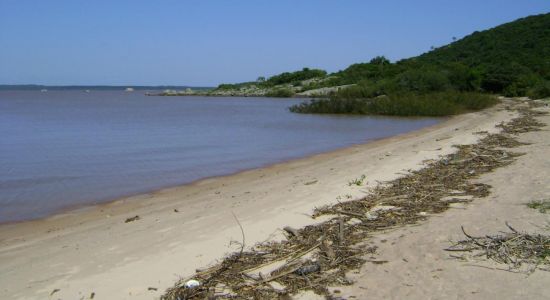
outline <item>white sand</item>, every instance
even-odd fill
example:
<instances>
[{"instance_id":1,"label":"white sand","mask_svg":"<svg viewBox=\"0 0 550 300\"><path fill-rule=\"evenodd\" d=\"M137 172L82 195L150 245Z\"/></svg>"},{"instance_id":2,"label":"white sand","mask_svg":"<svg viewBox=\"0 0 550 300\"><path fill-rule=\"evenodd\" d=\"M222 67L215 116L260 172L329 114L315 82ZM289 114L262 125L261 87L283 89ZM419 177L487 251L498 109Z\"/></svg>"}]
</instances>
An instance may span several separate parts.
<instances>
[{"instance_id":1,"label":"white sand","mask_svg":"<svg viewBox=\"0 0 550 300\"><path fill-rule=\"evenodd\" d=\"M395 179L404 170L422 168L422 161L453 152L452 144L474 143L479 136L471 133L484 130L494 131L497 123L511 118L515 115L498 107L487 111L457 116L442 124L405 135L224 177L208 179L189 185L124 199L108 204L79 210L37 221L0 226L0 299L87 299L93 291L96 299L156 299L181 276L193 274L195 269L212 263L237 247L229 242L241 239L239 228L232 216L232 212L238 217L244 228L248 245L281 236L280 228L287 225L299 227L313 222L308 216L314 207L364 195L366 187L348 186L348 182L365 174L369 187L379 181ZM473 233L502 228L504 212L514 216L506 219L522 228L528 223L521 214L534 215L519 204L522 199L514 199L513 205L503 200L479 200L464 210L453 210L430 219L425 225L388 233L387 243L380 243L382 256L391 262L383 265L368 264L358 276L361 282L342 291L361 298L401 298L405 297L430 298L434 292L437 298L458 298L458 289L464 297L474 295L466 288L479 287L478 283L469 283L469 276L482 274L480 268L467 268L457 261L448 261L441 248L448 237L457 237L461 226L467 219ZM492 176L504 187L495 188L492 197L507 189L522 196L527 194L509 183L514 180L522 181L529 192L536 192L531 186L543 188L528 177L517 178L501 175L500 179ZM548 162L538 164L528 155L499 173L525 163L527 171L545 170L548 179ZM548 147L548 132L540 132L542 141L530 147ZM487 270L484 277L511 276L505 272ZM142 218L138 221L124 223L125 219L137 215ZM432 274L440 277L436 280L429 272L439 268L445 269ZM543 285L534 285L535 291L541 294ZM403 257L410 259L408 264L397 262ZM454 270L471 270L467 273L453 273ZM520 276L510 277L509 281L519 280ZM60 289L51 298L50 293L55 289ZM410 281L413 287L401 285ZM416 276L409 281L408 273ZM149 286L159 290L150 292Z\"/></svg>"}]
</instances>

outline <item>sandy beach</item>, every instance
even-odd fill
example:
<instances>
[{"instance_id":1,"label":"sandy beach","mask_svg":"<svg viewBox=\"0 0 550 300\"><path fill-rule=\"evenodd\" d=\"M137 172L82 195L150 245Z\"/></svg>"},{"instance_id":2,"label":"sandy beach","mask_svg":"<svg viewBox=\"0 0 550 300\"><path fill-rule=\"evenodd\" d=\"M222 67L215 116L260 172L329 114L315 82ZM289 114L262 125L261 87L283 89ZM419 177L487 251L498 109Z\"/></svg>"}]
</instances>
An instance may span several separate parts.
<instances>
[{"instance_id":1,"label":"sandy beach","mask_svg":"<svg viewBox=\"0 0 550 300\"><path fill-rule=\"evenodd\" d=\"M499 105L488 110L456 116L438 125L403 135L228 176L205 179L192 184L118 200L111 203L72 211L41 220L0 226L0 299L89 299L93 293L94 299L156 299L180 278L193 274L197 268L207 266L240 247L231 242L241 240L240 229L233 216L237 217L245 231L247 245L284 237L281 229L285 226L300 227L323 220L312 220L310 214L315 207L361 197L379 182L395 179L408 169L422 169L423 161L454 152L453 145L475 143L480 137L473 133L481 131L498 132L497 124L517 116ZM543 299L550 291L547 284L550 279L550 273L538 272L528 277L512 273L470 266L449 258L443 250L451 239L461 238L460 225L466 225L476 235L505 229L503 221L509 221L523 230L538 230L550 221L548 216L522 205L531 200L550 197L550 189L547 184L550 177L550 130L522 134L521 139L533 143L520 149L525 155L512 165L483 176L479 180L494 186L489 197L430 218L419 226L407 227L376 235L372 242L379 247L380 259L388 260L387 264L367 264L351 277L358 281L354 286L338 288L344 298L371 299L483 299L499 297L505 299ZM349 186L348 182L364 175L366 179L364 186ZM544 116L539 119L550 125L550 117ZM129 223L124 221L136 216L140 218Z\"/></svg>"}]
</instances>

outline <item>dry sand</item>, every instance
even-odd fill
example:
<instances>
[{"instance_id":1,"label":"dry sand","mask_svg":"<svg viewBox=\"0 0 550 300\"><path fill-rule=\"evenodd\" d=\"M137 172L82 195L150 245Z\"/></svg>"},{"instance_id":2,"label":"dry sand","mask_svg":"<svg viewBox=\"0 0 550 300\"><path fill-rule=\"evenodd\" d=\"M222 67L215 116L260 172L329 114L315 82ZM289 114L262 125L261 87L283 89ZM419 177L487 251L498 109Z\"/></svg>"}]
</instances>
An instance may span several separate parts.
<instances>
[{"instance_id":1,"label":"dry sand","mask_svg":"<svg viewBox=\"0 0 550 300\"><path fill-rule=\"evenodd\" d=\"M548 233L550 229L550 213L543 214L524 205L534 200L550 199L550 127L546 126L543 131L531 132L520 135L519 141L532 144L513 149L512 151L526 153L511 165L491 172L476 180L492 186L491 193L487 198L477 199L464 206L458 206L441 214L435 215L419 226L411 226L374 236L372 244L378 246L380 255L375 258L379 261L389 261L384 264L376 264L368 263L349 277L357 282L354 286L338 288L344 298L369 299L550 299L550 272L537 271L530 275L508 272L508 267L489 261L472 260L465 262L460 262L450 257L450 253L443 250L451 245L451 241L464 240L461 225L473 236L493 235L502 231L509 232L504 222L508 222L516 229L532 233ZM550 115L537 118L545 123L550 125Z\"/></svg>"},{"instance_id":2,"label":"dry sand","mask_svg":"<svg viewBox=\"0 0 550 300\"><path fill-rule=\"evenodd\" d=\"M156 299L181 276L193 274L195 269L210 264L239 247L230 242L241 238L240 230L232 215L236 215L244 227L248 246L271 238L282 238L281 228L287 225L298 227L313 223L309 215L314 207L349 198L359 198L378 181L391 180L406 170L422 168L422 161L453 152L453 144L473 143L480 137L473 132L486 130L495 133L495 125L516 115L499 107L488 110L454 117L441 124L415 132L345 149L223 177L207 179L192 184L119 200L112 203L65 213L43 220L0 226L0 299L88 299L93 292L96 299ZM533 229L534 224L544 224L548 217L525 208L521 203L550 195L548 184L550 135L548 131L524 134L525 139L533 139L537 143L522 148L527 154L512 165L485 176L481 180L495 186L490 198L476 201L462 209L455 209L433 217L421 226L404 228L376 236L373 241L380 246L380 258L390 262L382 265L367 264L358 274L351 274L359 281L354 286L340 289L344 295L355 296L359 299L400 298L484 298L500 296L504 298L540 298L550 291L545 285L550 279L549 273L538 272L527 278L520 275L474 267L450 259L441 249L448 246L448 239L460 237L460 225L466 225L474 233L491 233L504 227L505 219L522 229ZM367 186L349 186L348 182L365 174ZM126 218L140 215L139 220L125 224Z\"/></svg>"}]
</instances>

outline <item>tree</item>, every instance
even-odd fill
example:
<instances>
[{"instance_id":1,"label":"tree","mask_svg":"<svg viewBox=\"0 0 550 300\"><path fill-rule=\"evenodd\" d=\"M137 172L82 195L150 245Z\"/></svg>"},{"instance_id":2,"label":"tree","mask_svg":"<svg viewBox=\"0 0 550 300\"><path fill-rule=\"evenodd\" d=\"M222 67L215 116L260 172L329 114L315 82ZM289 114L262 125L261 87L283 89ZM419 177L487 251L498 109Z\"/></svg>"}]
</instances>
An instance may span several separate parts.
<instances>
[{"instance_id":1,"label":"tree","mask_svg":"<svg viewBox=\"0 0 550 300\"><path fill-rule=\"evenodd\" d=\"M369 63L371 64L380 65L386 65L390 64L390 61L384 56L377 56L372 59L371 59Z\"/></svg>"}]
</instances>

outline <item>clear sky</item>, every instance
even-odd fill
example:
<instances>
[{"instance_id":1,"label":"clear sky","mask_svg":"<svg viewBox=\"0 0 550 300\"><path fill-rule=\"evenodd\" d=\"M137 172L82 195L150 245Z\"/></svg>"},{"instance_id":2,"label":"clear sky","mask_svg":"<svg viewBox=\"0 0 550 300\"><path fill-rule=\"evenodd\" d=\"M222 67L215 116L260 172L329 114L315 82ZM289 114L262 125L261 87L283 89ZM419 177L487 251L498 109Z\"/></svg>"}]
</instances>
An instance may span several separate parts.
<instances>
[{"instance_id":1,"label":"clear sky","mask_svg":"<svg viewBox=\"0 0 550 300\"><path fill-rule=\"evenodd\" d=\"M482 30L529 15L550 12L550 0L404 0L400 1L336 0L241 0L175 0L171 1L119 0L54 0L0 0L0 84L93 85L185 85L206 86L226 82L240 82L306 67L322 68L330 72L342 69L353 63L367 61L375 55L384 55L393 60L414 56L438 46L451 42L453 36L460 38L476 30Z\"/></svg>"}]
</instances>

